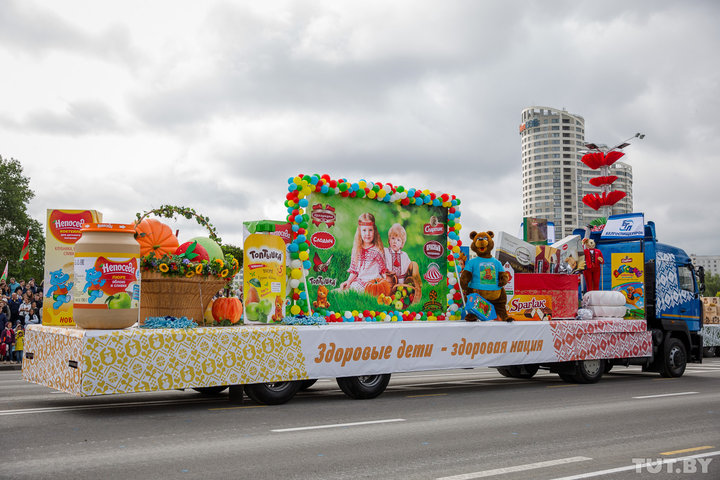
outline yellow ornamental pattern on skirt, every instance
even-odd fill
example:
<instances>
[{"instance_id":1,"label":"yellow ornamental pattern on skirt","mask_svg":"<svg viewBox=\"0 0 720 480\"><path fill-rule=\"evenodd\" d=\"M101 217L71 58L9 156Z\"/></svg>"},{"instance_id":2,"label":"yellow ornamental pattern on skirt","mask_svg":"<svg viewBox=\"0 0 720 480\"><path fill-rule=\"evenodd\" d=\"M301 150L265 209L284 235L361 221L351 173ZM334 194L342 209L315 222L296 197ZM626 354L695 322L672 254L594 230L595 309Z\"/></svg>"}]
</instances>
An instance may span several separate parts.
<instances>
[{"instance_id":1,"label":"yellow ornamental pattern on skirt","mask_svg":"<svg viewBox=\"0 0 720 480\"><path fill-rule=\"evenodd\" d=\"M25 380L76 395L81 395L81 377L82 339L84 331L79 328L47 326L28 326L25 336L24 352L32 352L33 359L24 358L22 374ZM69 362L76 362L77 368L71 367Z\"/></svg>"},{"instance_id":2,"label":"yellow ornamental pattern on skirt","mask_svg":"<svg viewBox=\"0 0 720 480\"><path fill-rule=\"evenodd\" d=\"M305 379L307 374L297 329L291 326L242 326L237 327L182 329L131 329L86 335L84 339L84 360L82 380L82 395L163 390L220 385L242 384Z\"/></svg>"}]
</instances>

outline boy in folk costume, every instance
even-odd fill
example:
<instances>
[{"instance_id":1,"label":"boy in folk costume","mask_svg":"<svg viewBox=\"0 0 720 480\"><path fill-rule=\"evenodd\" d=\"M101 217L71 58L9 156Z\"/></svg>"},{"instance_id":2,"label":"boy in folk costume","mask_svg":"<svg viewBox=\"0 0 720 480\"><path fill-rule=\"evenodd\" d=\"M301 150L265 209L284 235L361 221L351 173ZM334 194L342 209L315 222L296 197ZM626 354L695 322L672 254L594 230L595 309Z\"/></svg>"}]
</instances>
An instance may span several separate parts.
<instances>
[{"instance_id":1,"label":"boy in folk costume","mask_svg":"<svg viewBox=\"0 0 720 480\"><path fill-rule=\"evenodd\" d=\"M374 216L369 213L363 213L359 218L351 255L351 264L348 270L349 278L339 286L341 290L352 289L356 291L364 291L366 284L373 280L383 276L386 271L384 253L384 247L376 226Z\"/></svg>"},{"instance_id":2,"label":"boy in folk costume","mask_svg":"<svg viewBox=\"0 0 720 480\"><path fill-rule=\"evenodd\" d=\"M408 269L411 263L408 254L402 250L407 240L407 235L405 230L400 224L396 223L391 226L388 232L388 238L389 248L385 250L385 263L388 271L394 273L398 283L403 285L408 274Z\"/></svg>"}]
</instances>

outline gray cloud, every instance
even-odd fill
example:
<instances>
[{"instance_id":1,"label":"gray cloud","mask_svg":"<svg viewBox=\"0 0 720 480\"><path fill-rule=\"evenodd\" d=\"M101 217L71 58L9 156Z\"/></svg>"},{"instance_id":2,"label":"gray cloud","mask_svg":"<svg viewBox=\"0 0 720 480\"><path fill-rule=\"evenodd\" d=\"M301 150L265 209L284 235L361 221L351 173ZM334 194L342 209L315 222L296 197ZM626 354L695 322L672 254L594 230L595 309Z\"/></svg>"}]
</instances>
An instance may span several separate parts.
<instances>
[{"instance_id":1,"label":"gray cloud","mask_svg":"<svg viewBox=\"0 0 720 480\"><path fill-rule=\"evenodd\" d=\"M241 220L282 216L287 177L303 172L382 181L455 193L463 199L463 224L469 229L517 230L521 214L519 122L521 109L533 105L563 107L586 118L586 140L611 144L641 131L648 136L629 147L627 159L635 171L635 206L656 222L664 239L700 254L716 253L720 222L715 213L716 180L709 174L718 159L719 141L713 127L719 106L720 68L714 60L720 37L715 25L720 5L713 1L684 2L645 0L633 2L368 2L356 5L334 2L271 2L263 6L219 1L183 23L193 27L167 36L166 45L186 41L174 49L137 53L143 44L130 21L119 19L99 34L91 34L43 8L14 2L0 12L0 47L18 48L27 55L48 56L58 51L103 59L130 73L133 82L118 94L125 103L91 99L77 91L63 112L35 109L13 113L18 120L0 119L0 133L24 130L68 137L98 132L158 144L159 153L138 151L149 167L164 165L164 171L133 185L130 204L117 196L102 200L110 211L169 203L189 204L211 217L226 237L238 242Z\"/></svg>"}]
</instances>

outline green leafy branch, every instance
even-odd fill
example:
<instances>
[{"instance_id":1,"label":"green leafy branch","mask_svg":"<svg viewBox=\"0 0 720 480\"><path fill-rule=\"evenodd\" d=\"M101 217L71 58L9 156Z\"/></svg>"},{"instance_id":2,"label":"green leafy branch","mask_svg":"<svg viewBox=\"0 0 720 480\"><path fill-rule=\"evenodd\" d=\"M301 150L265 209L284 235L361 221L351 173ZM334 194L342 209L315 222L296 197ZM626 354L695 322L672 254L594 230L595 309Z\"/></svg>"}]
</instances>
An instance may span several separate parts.
<instances>
[{"instance_id":1,"label":"green leafy branch","mask_svg":"<svg viewBox=\"0 0 720 480\"><path fill-rule=\"evenodd\" d=\"M165 218L173 219L179 216L181 216L187 219L195 219L198 224L204 227L208 230L210 238L219 244L222 244L221 239L217 234L215 227L210 223L208 218L202 215L197 213L193 208L169 205L163 205L158 208L149 211L142 214L136 212L136 225L140 223L144 218L150 215L154 215Z\"/></svg>"}]
</instances>

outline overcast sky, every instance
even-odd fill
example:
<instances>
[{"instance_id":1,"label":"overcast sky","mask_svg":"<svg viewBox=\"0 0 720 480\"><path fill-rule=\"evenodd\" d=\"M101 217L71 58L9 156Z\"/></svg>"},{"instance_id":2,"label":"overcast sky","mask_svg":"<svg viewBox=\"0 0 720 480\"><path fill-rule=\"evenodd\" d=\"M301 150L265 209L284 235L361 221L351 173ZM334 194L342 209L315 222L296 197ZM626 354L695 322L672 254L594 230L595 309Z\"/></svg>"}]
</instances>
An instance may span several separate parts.
<instances>
[{"instance_id":1,"label":"overcast sky","mask_svg":"<svg viewBox=\"0 0 720 480\"><path fill-rule=\"evenodd\" d=\"M43 223L47 208L93 208L104 212L106 222L130 222L135 213L165 204L189 206L210 217L225 242L242 245L242 220L284 219L287 178L299 173L328 173L334 178L363 179L457 194L462 200L463 240L471 230L503 230L516 235L522 214L520 138L518 132L521 110L532 105L564 108L585 118L586 141L615 144L641 131L647 135L627 148L625 160L634 168L634 208L656 222L659 238L697 254L720 254L719 171L720 63L720 1L363 1L124 1L120 2L3 0L0 5L0 156L21 160L36 195L29 207L32 215ZM185 220L177 223L183 237L199 233Z\"/></svg>"}]
</instances>

